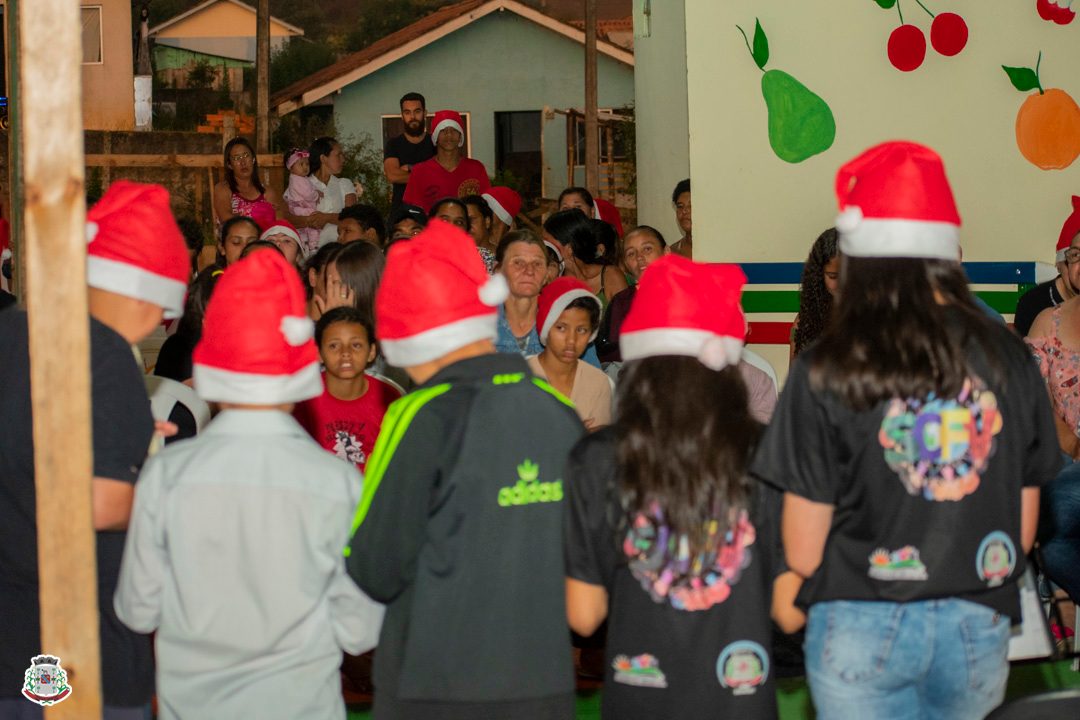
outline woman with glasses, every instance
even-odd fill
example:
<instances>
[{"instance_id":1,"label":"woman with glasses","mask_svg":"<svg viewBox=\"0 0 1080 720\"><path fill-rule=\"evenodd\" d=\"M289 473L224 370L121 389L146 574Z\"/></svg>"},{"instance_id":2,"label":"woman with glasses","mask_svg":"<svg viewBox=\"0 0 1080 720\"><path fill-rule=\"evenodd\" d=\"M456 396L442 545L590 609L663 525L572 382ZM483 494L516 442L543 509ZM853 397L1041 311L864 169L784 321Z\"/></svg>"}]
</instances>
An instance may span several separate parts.
<instances>
[{"instance_id":1,"label":"woman with glasses","mask_svg":"<svg viewBox=\"0 0 1080 720\"><path fill-rule=\"evenodd\" d=\"M1014 330L1022 337L1027 337L1036 318L1044 309L1055 307L1080 293L1080 240L1077 236L1080 231L1080 196L1072 196L1072 213L1066 220L1061 230L1056 248L1056 266L1058 276L1051 280L1037 285L1021 296L1017 304L1014 322Z\"/></svg>"},{"instance_id":2,"label":"woman with glasses","mask_svg":"<svg viewBox=\"0 0 1080 720\"><path fill-rule=\"evenodd\" d=\"M237 137L227 143L224 150L224 180L217 183L214 188L213 204L216 220L219 225L236 215L250 217L261 229L270 227L282 209L281 198L274 188L264 186L260 178L256 154L251 144L244 137Z\"/></svg>"}]
</instances>

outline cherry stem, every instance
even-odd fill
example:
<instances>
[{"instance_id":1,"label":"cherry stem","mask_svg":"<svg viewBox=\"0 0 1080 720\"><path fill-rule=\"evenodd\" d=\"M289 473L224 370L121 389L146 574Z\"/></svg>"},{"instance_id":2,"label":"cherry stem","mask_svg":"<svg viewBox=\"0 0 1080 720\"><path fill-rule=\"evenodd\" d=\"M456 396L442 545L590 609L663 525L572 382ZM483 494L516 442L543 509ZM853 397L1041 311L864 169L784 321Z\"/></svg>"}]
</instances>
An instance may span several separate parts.
<instances>
[{"instance_id":1,"label":"cherry stem","mask_svg":"<svg viewBox=\"0 0 1080 720\"><path fill-rule=\"evenodd\" d=\"M937 17L936 16L936 15L927 8L921 1L922 0L916 0L917 4L933 18Z\"/></svg>"},{"instance_id":2,"label":"cherry stem","mask_svg":"<svg viewBox=\"0 0 1080 720\"><path fill-rule=\"evenodd\" d=\"M1039 75L1040 71L1041 59L1041 49L1038 54L1035 72L1037 80L1037 84L1039 91L1040 95L1044 94L1044 90L1041 84L1041 79Z\"/></svg>"},{"instance_id":3,"label":"cherry stem","mask_svg":"<svg viewBox=\"0 0 1080 720\"><path fill-rule=\"evenodd\" d=\"M900 0L896 0L896 5L898 12L901 25L904 25L904 20L901 7Z\"/></svg>"}]
</instances>

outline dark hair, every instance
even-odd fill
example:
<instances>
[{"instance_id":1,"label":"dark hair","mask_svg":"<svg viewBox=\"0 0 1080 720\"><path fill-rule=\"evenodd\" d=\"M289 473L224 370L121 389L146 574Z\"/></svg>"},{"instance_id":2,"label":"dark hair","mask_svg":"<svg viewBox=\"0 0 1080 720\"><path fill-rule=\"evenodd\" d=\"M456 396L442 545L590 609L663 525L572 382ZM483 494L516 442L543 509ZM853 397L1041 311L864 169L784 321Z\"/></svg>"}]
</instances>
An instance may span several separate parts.
<instances>
[{"instance_id":1,"label":"dark hair","mask_svg":"<svg viewBox=\"0 0 1080 720\"><path fill-rule=\"evenodd\" d=\"M316 139L312 142L309 148L309 175L314 176L321 167L321 157L325 155L329 155L335 147L340 145L337 140L331 137L325 136Z\"/></svg>"},{"instance_id":2,"label":"dark hair","mask_svg":"<svg viewBox=\"0 0 1080 720\"><path fill-rule=\"evenodd\" d=\"M240 256L240 260L249 256L249 255L258 250L267 248L271 248L280 254L284 257L284 253L274 242L259 239L247 244L242 250Z\"/></svg>"},{"instance_id":3,"label":"dark hair","mask_svg":"<svg viewBox=\"0 0 1080 720\"><path fill-rule=\"evenodd\" d=\"M191 272L197 272L198 254L204 244L203 230L198 221L188 215L176 216L176 224L180 230L188 249L193 255L191 262Z\"/></svg>"},{"instance_id":4,"label":"dark hair","mask_svg":"<svg viewBox=\"0 0 1080 720\"><path fill-rule=\"evenodd\" d=\"M799 354L815 339L820 336L828 321L832 310L832 297L825 285L823 274L825 265L838 255L838 234L835 228L829 228L818 237L811 249L802 271L798 323L794 336L794 354Z\"/></svg>"},{"instance_id":5,"label":"dark hair","mask_svg":"<svg viewBox=\"0 0 1080 720\"><path fill-rule=\"evenodd\" d=\"M248 223L255 228L257 235L262 235L262 229L256 221L250 217L241 215L235 215L222 223L220 228L219 241L224 246L225 240L233 227L241 223Z\"/></svg>"},{"instance_id":6,"label":"dark hair","mask_svg":"<svg viewBox=\"0 0 1080 720\"><path fill-rule=\"evenodd\" d=\"M189 286L184 306L184 311L177 325L176 334L189 339L193 345L199 340L201 336L206 309L217 283L223 272L208 267L204 272L200 273Z\"/></svg>"},{"instance_id":7,"label":"dark hair","mask_svg":"<svg viewBox=\"0 0 1080 720\"><path fill-rule=\"evenodd\" d=\"M474 207L478 209L482 217L486 219L492 219L494 214L489 204L479 195L468 195L460 201L467 207Z\"/></svg>"},{"instance_id":8,"label":"dark hair","mask_svg":"<svg viewBox=\"0 0 1080 720\"><path fill-rule=\"evenodd\" d=\"M995 384L1004 381L997 343L1001 342L991 321L975 304L959 261L913 258L869 258L844 256L841 265L840 289L832 318L818 340L810 366L810 381L813 388L832 392L854 410L866 410L887 399L895 397L925 401L932 393L940 397L956 397L972 373L967 354L973 340L986 356ZM958 329L945 315L950 310L961 313L966 319Z\"/></svg>"},{"instance_id":9,"label":"dark hair","mask_svg":"<svg viewBox=\"0 0 1080 720\"><path fill-rule=\"evenodd\" d=\"M672 538L686 537L690 559L722 546L726 532L733 527L739 510L749 508L751 485L745 473L762 428L751 416L745 384L736 365L730 365L717 372L709 369L692 357L660 356L626 362L619 383L615 426L617 463L619 468L622 533L626 531L626 517L641 513L654 517L653 505L657 505ZM671 378L679 378L679 386L693 391L672 392ZM717 533L708 532L712 522L718 523Z\"/></svg>"},{"instance_id":10,"label":"dark hair","mask_svg":"<svg viewBox=\"0 0 1080 720\"><path fill-rule=\"evenodd\" d=\"M581 309L587 311L590 322L591 329L596 330L599 324L600 318L600 305L597 299L583 297L579 297L570 302L564 310L575 309Z\"/></svg>"},{"instance_id":11,"label":"dark hair","mask_svg":"<svg viewBox=\"0 0 1080 720\"><path fill-rule=\"evenodd\" d=\"M306 262L304 266L304 272L306 277L307 272L311 270L318 272L322 270L328 262L332 261L345 246L335 241L332 241L320 247Z\"/></svg>"},{"instance_id":12,"label":"dark hair","mask_svg":"<svg viewBox=\"0 0 1080 720\"><path fill-rule=\"evenodd\" d=\"M331 262L334 262L343 284L355 292L355 306L363 312L373 315L374 299L385 264L385 257L380 249L369 243L360 242L345 245Z\"/></svg>"},{"instance_id":13,"label":"dark hair","mask_svg":"<svg viewBox=\"0 0 1080 720\"><path fill-rule=\"evenodd\" d=\"M419 102L424 110L426 110L426 101L424 96L417 92L409 92L402 96L399 102L399 109L403 109L403 105L407 101Z\"/></svg>"},{"instance_id":14,"label":"dark hair","mask_svg":"<svg viewBox=\"0 0 1080 720\"><path fill-rule=\"evenodd\" d=\"M364 327L369 343L374 344L376 341L373 322L370 316L359 309L351 306L339 306L329 310L321 316L315 325L314 337L316 345L320 347L324 333L331 325L338 323L358 324Z\"/></svg>"},{"instance_id":15,"label":"dark hair","mask_svg":"<svg viewBox=\"0 0 1080 720\"><path fill-rule=\"evenodd\" d=\"M624 239L635 233L644 233L653 236L659 243L662 249L663 248L667 247L667 243L661 232L652 226L646 225L640 225L631 229L624 234Z\"/></svg>"},{"instance_id":16,"label":"dark hair","mask_svg":"<svg viewBox=\"0 0 1080 720\"><path fill-rule=\"evenodd\" d=\"M501 264L510 245L517 243L524 243L534 245L541 249L547 258L547 247L543 242L535 233L528 229L512 230L504 235L497 246L495 252L496 263Z\"/></svg>"},{"instance_id":17,"label":"dark hair","mask_svg":"<svg viewBox=\"0 0 1080 720\"><path fill-rule=\"evenodd\" d=\"M595 208L595 202L593 197L589 190L583 187L573 186L563 190L558 197L556 207L562 204L563 199L568 195L575 194L580 195L591 208Z\"/></svg>"},{"instance_id":18,"label":"dark hair","mask_svg":"<svg viewBox=\"0 0 1080 720\"><path fill-rule=\"evenodd\" d=\"M672 194L672 203L676 204L680 195L684 193L691 192L691 186L690 179L688 178L678 182L675 187Z\"/></svg>"},{"instance_id":19,"label":"dark hair","mask_svg":"<svg viewBox=\"0 0 1080 720\"><path fill-rule=\"evenodd\" d=\"M600 235L605 232L599 225L610 227L607 223L589 218L582 212L575 208L554 213L544 223L544 229L565 247L569 247L578 261L585 264L608 264L607 254L617 252L617 241L613 228L610 233L610 239ZM597 255L602 236L605 244L605 252L603 256Z\"/></svg>"},{"instance_id":20,"label":"dark hair","mask_svg":"<svg viewBox=\"0 0 1080 720\"><path fill-rule=\"evenodd\" d=\"M238 136L229 141L225 146L223 151L224 161L224 173L226 181L232 193L238 192L238 187L236 183L235 175L231 167L230 158L230 153L233 148L241 145L245 147L250 154L252 159L252 183L260 194L266 192L259 176L259 171L257 154L251 144L246 138Z\"/></svg>"},{"instance_id":21,"label":"dark hair","mask_svg":"<svg viewBox=\"0 0 1080 720\"><path fill-rule=\"evenodd\" d=\"M375 229L380 247L385 242L386 234L386 228L383 218L376 208L368 204L359 203L342 208L338 216L338 220L355 219L363 230Z\"/></svg>"},{"instance_id":22,"label":"dark hair","mask_svg":"<svg viewBox=\"0 0 1080 720\"><path fill-rule=\"evenodd\" d=\"M445 197L434 202L431 206L428 215L429 219L436 217L440 208L445 205L456 205L462 212L467 220L468 217L468 211L464 202L460 199L456 197Z\"/></svg>"},{"instance_id":23,"label":"dark hair","mask_svg":"<svg viewBox=\"0 0 1080 720\"><path fill-rule=\"evenodd\" d=\"M594 218L591 222L596 242L594 253L599 253L599 248L602 244L604 249L602 254L597 255L597 259L603 264L614 265L617 261L620 242L615 228L606 221ZM575 247L575 257L577 251Z\"/></svg>"}]
</instances>

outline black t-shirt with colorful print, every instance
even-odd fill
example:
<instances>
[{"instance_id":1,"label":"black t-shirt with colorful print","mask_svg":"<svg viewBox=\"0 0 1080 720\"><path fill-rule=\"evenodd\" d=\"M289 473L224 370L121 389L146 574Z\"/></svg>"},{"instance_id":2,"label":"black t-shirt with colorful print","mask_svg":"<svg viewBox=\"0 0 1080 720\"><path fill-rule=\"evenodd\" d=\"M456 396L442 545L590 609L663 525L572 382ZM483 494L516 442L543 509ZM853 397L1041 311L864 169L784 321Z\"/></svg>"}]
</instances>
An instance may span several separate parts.
<instances>
[{"instance_id":1,"label":"black t-shirt with colorful print","mask_svg":"<svg viewBox=\"0 0 1080 720\"><path fill-rule=\"evenodd\" d=\"M660 507L624 520L618 497L614 428L608 427L585 438L571 452L566 474L567 498L565 530L567 574L574 579L605 587L609 593L606 669L602 706L602 717L628 719L738 717L752 719L777 716L771 656L771 623L769 615L772 581L780 570L778 524L780 495L770 488L756 485L751 510L738 513L735 524L722 538L717 532L716 551L691 559L664 526Z\"/></svg>"},{"instance_id":2,"label":"black t-shirt with colorful print","mask_svg":"<svg viewBox=\"0 0 1080 720\"><path fill-rule=\"evenodd\" d=\"M839 599L902 602L950 597L982 603L1020 622L1017 582L1026 565L1020 541L1021 488L1040 485L1052 478L1062 464L1045 386L1026 348L1008 329L950 312L950 331L972 337L987 333L999 359L997 372L974 339L967 342L971 376L957 397L930 397L923 401L897 398L858 413L830 393L811 389L809 369L817 353L814 347L796 358L773 418L750 467L753 474L785 491L835 508L821 567L803 586L798 602L803 606Z\"/></svg>"}]
</instances>

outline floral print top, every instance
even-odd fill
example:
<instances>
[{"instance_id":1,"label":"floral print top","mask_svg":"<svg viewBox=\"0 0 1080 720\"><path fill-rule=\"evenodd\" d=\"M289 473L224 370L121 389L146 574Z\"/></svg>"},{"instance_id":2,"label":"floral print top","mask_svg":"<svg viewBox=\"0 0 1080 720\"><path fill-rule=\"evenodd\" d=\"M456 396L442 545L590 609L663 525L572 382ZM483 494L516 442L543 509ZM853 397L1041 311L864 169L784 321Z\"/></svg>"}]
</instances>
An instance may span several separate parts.
<instances>
[{"instance_id":1,"label":"floral print top","mask_svg":"<svg viewBox=\"0 0 1080 720\"><path fill-rule=\"evenodd\" d=\"M1059 338L1060 326L1063 305L1058 305L1052 312L1052 332L1050 336L1034 338L1025 338L1039 364L1040 372L1046 381L1052 397L1055 410L1076 435L1080 438L1080 351L1063 346Z\"/></svg>"}]
</instances>

